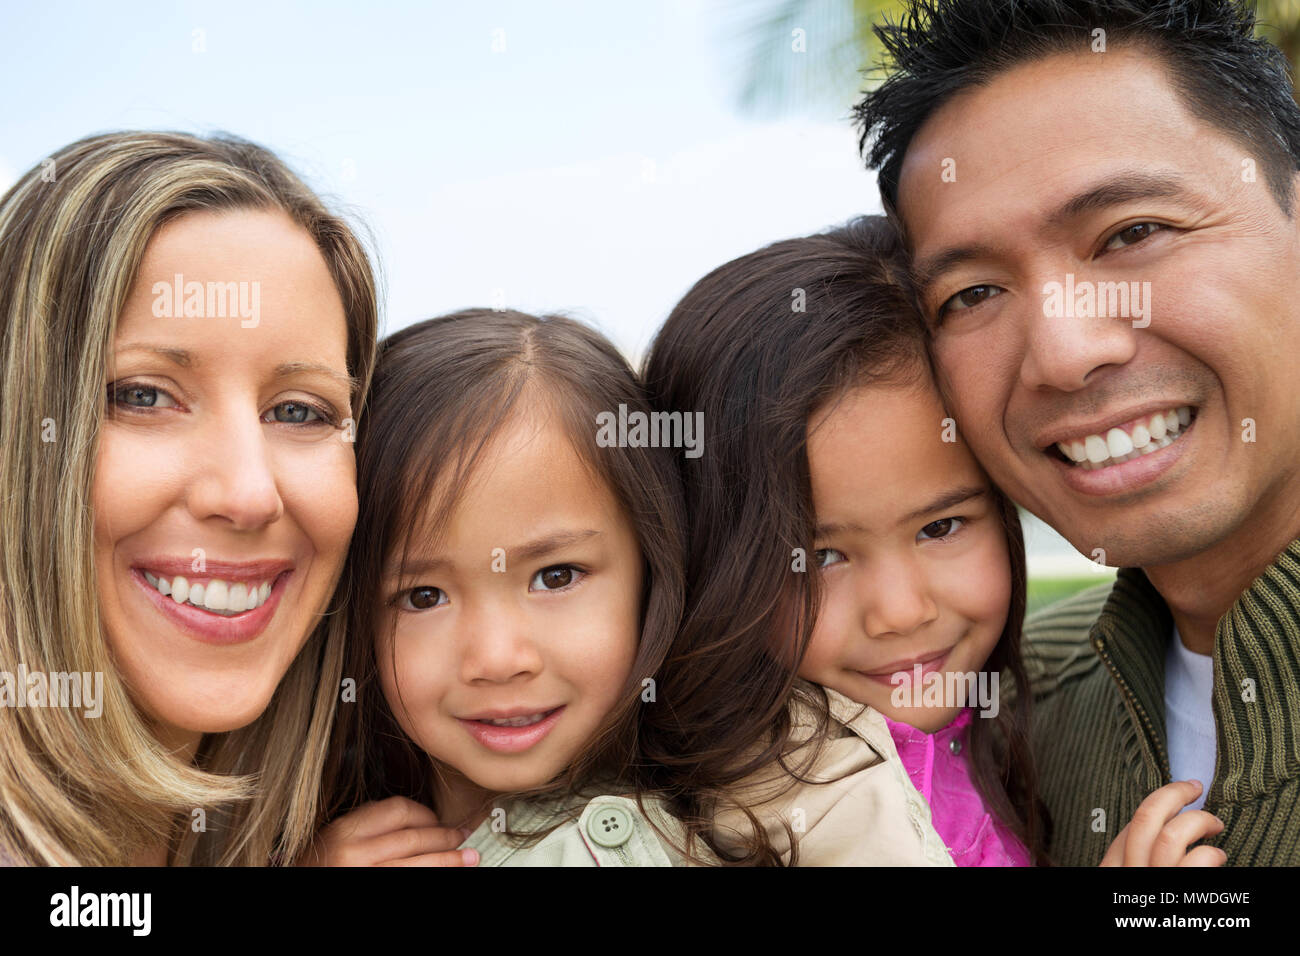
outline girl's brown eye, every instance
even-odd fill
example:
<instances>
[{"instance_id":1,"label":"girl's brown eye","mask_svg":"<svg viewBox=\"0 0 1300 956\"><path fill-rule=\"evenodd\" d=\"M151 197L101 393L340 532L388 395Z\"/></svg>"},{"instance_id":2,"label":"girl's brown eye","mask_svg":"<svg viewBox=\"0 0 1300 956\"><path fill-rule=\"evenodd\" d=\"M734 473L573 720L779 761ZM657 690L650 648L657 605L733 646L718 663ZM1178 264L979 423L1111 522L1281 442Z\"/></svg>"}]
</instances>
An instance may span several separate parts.
<instances>
[{"instance_id":1,"label":"girl's brown eye","mask_svg":"<svg viewBox=\"0 0 1300 956\"><path fill-rule=\"evenodd\" d=\"M555 568L545 569L542 573L542 580L543 586L549 589L561 588L567 586L572 580L572 570L566 567L557 567Z\"/></svg>"},{"instance_id":2,"label":"girl's brown eye","mask_svg":"<svg viewBox=\"0 0 1300 956\"><path fill-rule=\"evenodd\" d=\"M566 588L582 578L584 572L570 565L558 565L545 568L536 573L530 583L530 590L560 590Z\"/></svg>"},{"instance_id":3,"label":"girl's brown eye","mask_svg":"<svg viewBox=\"0 0 1300 956\"><path fill-rule=\"evenodd\" d=\"M948 517L930 523L923 527L917 537L921 539L942 539L950 536L960 530L964 526L966 519L955 517Z\"/></svg>"},{"instance_id":4,"label":"girl's brown eye","mask_svg":"<svg viewBox=\"0 0 1300 956\"><path fill-rule=\"evenodd\" d=\"M419 587L407 592L407 602L411 608L418 610L428 609L442 604L444 595L440 588L432 587Z\"/></svg>"}]
</instances>

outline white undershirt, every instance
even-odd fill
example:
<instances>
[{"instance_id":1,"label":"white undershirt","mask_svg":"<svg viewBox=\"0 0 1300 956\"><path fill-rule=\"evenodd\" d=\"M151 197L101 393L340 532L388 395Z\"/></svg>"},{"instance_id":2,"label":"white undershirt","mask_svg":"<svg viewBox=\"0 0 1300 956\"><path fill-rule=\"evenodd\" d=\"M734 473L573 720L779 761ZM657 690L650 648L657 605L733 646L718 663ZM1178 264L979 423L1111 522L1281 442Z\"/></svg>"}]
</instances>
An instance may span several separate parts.
<instances>
[{"instance_id":1,"label":"white undershirt","mask_svg":"<svg viewBox=\"0 0 1300 956\"><path fill-rule=\"evenodd\" d=\"M1165 708L1168 747L1172 780L1197 779L1203 784L1201 795L1184 809L1199 809L1205 801L1215 772L1216 750L1216 731L1212 704L1213 682L1213 656L1196 653L1186 648L1175 625L1166 658L1166 679Z\"/></svg>"}]
</instances>

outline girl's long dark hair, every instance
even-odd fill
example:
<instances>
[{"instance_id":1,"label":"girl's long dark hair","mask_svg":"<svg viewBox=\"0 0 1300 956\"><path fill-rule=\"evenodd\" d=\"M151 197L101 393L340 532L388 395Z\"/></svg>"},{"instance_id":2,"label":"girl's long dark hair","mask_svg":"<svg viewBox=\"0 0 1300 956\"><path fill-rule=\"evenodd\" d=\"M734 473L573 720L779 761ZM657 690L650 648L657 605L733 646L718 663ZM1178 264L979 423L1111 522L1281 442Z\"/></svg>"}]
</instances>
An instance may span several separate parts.
<instances>
[{"instance_id":1,"label":"girl's long dark hair","mask_svg":"<svg viewBox=\"0 0 1300 956\"><path fill-rule=\"evenodd\" d=\"M674 706L643 714L643 750L660 769L659 787L675 797L677 815L719 854L725 853L710 837L712 807L745 777L793 752L788 703L797 694L820 715L817 740L829 731L826 696L795 679L818 613L818 574L795 569L797 549L811 556L815 525L807 451L807 424L812 413L855 384L919 380L927 373L924 325L917 315L898 236L884 217L863 217L831 232L773 244L729 262L702 278L677 305L656 337L642 372L647 391L656 409L704 412L704 455L682 461L687 517L686 606L681 629L662 671L661 692ZM1007 671L1020 692L1015 706L1001 708L997 720L976 720L970 736L973 777L988 806L1041 859L1043 817L1036 796L1028 732L1027 683L1019 649L1026 594L1024 551L1016 507L994 488L1011 556L1012 598L1007 624L987 667ZM752 813L752 838L733 860L750 864L780 861ZM815 756L791 771L792 784Z\"/></svg>"},{"instance_id":2,"label":"girl's long dark hair","mask_svg":"<svg viewBox=\"0 0 1300 956\"><path fill-rule=\"evenodd\" d=\"M434 770L429 757L400 730L377 682L375 628L380 609L382 568L397 555L404 562L412 547L411 533L421 516L431 512L434 535L449 517L485 446L525 401L541 401L560 418L574 450L613 493L632 523L644 561L641 630L637 654L619 702L587 747L557 780L530 793L577 793L593 781L618 780L639 797L645 792L638 778L638 721L643 678L657 673L679 621L683 601L682 556L684 518L673 449L597 446L597 415L626 405L630 413L650 410L631 367L608 341L587 326L561 316L536 317L517 312L475 309L431 319L399 331L381 342L366 417L357 439L359 516L344 576L351 590L345 675L356 679L356 703L341 703L326 771L324 822L367 801L398 795L434 806Z\"/></svg>"}]
</instances>

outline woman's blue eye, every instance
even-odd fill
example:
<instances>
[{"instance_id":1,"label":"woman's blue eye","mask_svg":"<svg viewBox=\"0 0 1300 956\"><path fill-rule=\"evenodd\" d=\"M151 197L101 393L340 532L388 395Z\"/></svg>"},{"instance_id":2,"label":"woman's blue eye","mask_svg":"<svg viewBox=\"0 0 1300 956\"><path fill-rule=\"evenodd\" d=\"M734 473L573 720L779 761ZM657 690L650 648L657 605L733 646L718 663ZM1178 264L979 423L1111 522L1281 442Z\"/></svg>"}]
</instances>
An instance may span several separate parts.
<instances>
[{"instance_id":1,"label":"woman's blue eye","mask_svg":"<svg viewBox=\"0 0 1300 956\"><path fill-rule=\"evenodd\" d=\"M167 392L154 387L143 385L127 385L110 387L110 393L114 403L132 408L175 407L176 403Z\"/></svg>"},{"instance_id":2,"label":"woman's blue eye","mask_svg":"<svg viewBox=\"0 0 1300 956\"><path fill-rule=\"evenodd\" d=\"M440 588L425 586L404 591L401 597L400 605L407 610L425 610L448 603L446 593Z\"/></svg>"},{"instance_id":3,"label":"woman's blue eye","mask_svg":"<svg viewBox=\"0 0 1300 956\"><path fill-rule=\"evenodd\" d=\"M824 549L819 549L814 552L815 563L817 567L822 568L827 567L845 560L843 553L835 549L826 548Z\"/></svg>"},{"instance_id":4,"label":"woman's blue eye","mask_svg":"<svg viewBox=\"0 0 1300 956\"><path fill-rule=\"evenodd\" d=\"M918 534L918 538L927 539L941 539L955 534L965 523L965 519L957 517L948 517L930 523L923 527Z\"/></svg>"},{"instance_id":5,"label":"woman's blue eye","mask_svg":"<svg viewBox=\"0 0 1300 956\"><path fill-rule=\"evenodd\" d=\"M276 422L292 424L308 424L314 421L325 421L324 415L316 408L304 402L290 401L281 403L273 408L271 412Z\"/></svg>"},{"instance_id":6,"label":"woman's blue eye","mask_svg":"<svg viewBox=\"0 0 1300 956\"><path fill-rule=\"evenodd\" d=\"M558 565L545 568L537 572L530 582L529 590L561 590L577 582L585 574L579 569L570 565Z\"/></svg>"}]
</instances>

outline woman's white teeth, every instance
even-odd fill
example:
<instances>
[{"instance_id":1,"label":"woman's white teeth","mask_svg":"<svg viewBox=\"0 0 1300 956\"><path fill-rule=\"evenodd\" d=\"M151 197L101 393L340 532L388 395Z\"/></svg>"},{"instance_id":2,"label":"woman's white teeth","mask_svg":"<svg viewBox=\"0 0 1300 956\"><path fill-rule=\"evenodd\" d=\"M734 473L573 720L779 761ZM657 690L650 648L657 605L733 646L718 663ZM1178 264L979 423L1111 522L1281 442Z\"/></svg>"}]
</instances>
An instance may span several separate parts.
<instances>
[{"instance_id":1,"label":"woman's white teeth","mask_svg":"<svg viewBox=\"0 0 1300 956\"><path fill-rule=\"evenodd\" d=\"M484 719L482 722L497 726L502 726L517 727L528 726L539 722L547 716L547 712L539 714L501 719Z\"/></svg>"},{"instance_id":2,"label":"woman's white teeth","mask_svg":"<svg viewBox=\"0 0 1300 956\"><path fill-rule=\"evenodd\" d=\"M1182 435L1182 431L1192 422L1193 410L1189 405L1164 412L1159 412L1138 421L1128 431L1120 427L1110 428L1105 435L1096 434L1065 442L1058 442L1056 447L1069 460L1088 471L1132 460L1166 447Z\"/></svg>"},{"instance_id":3,"label":"woman's white teeth","mask_svg":"<svg viewBox=\"0 0 1300 956\"><path fill-rule=\"evenodd\" d=\"M266 581L256 586L241 582L231 583L218 579L210 579L206 585L198 582L191 583L188 579L180 575L170 578L156 576L146 570L144 575L149 584L165 596L170 596L177 603L186 604L228 616L257 608L266 601L272 588L272 581Z\"/></svg>"}]
</instances>

